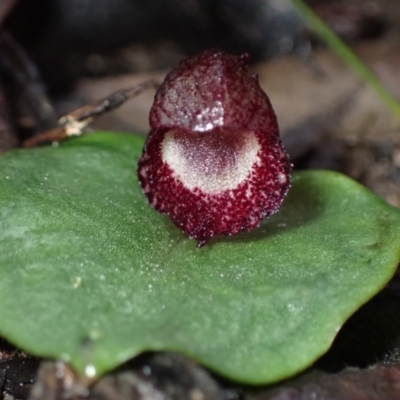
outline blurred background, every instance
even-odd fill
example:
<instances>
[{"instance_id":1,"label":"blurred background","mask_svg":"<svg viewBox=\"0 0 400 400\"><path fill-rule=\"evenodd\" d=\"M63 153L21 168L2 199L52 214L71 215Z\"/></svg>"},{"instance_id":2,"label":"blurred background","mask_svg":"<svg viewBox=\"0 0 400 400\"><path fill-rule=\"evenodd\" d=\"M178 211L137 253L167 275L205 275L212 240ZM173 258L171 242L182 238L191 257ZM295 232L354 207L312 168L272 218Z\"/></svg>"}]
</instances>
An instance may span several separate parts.
<instances>
[{"instance_id":1,"label":"blurred background","mask_svg":"<svg viewBox=\"0 0 400 400\"><path fill-rule=\"evenodd\" d=\"M151 77L161 81L167 72L181 59L208 48L218 48L237 54L248 52L251 57L251 69L259 74L260 83L271 99L277 114L284 143L296 168L327 168L342 171L365 184L392 204L400 207L400 122L373 91L356 77L306 26L290 0L40 0L0 0L0 98L0 148L4 150L18 146L23 139L54 126L58 117L90 102L98 100L119 89L135 85ZM306 0L307 4L344 40L379 77L394 95L400 98L399 74L400 66L400 2L396 0ZM92 128L146 134L149 129L147 120L154 93L150 90L120 108L95 121Z\"/></svg>"},{"instance_id":2,"label":"blurred background","mask_svg":"<svg viewBox=\"0 0 400 400\"><path fill-rule=\"evenodd\" d=\"M97 76L169 69L180 59L211 47L217 47L232 53L250 52L253 62L271 59L291 52L305 56L309 54L312 36L302 22L289 0L165 0L38 0L34 1L2 0L3 4L3 25L28 52L39 68L43 78L49 86L49 90L54 93L70 90L73 82L81 76ZM394 7L397 1L307 0L308 4L313 6L329 25L348 42L378 38L383 34L390 24L393 15L389 7L392 2Z\"/></svg>"}]
</instances>

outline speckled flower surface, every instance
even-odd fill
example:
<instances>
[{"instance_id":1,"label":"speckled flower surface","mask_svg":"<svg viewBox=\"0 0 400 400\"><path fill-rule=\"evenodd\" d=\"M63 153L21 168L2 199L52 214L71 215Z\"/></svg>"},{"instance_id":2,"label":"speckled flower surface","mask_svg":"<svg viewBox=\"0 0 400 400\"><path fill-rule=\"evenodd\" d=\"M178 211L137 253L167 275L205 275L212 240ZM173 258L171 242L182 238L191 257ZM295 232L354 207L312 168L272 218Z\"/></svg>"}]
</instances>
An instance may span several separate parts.
<instances>
[{"instance_id":1,"label":"speckled flower surface","mask_svg":"<svg viewBox=\"0 0 400 400\"><path fill-rule=\"evenodd\" d=\"M260 87L256 76L248 72L248 55L236 57L217 50L209 50L179 64L177 68L170 72L156 94L150 114L150 132L139 165L138 173L142 188L152 207L162 213L168 214L176 225L202 246L215 235L231 235L257 227L263 218L272 214L278 210L290 185L290 163L281 143L275 114L267 96Z\"/></svg>"}]
</instances>

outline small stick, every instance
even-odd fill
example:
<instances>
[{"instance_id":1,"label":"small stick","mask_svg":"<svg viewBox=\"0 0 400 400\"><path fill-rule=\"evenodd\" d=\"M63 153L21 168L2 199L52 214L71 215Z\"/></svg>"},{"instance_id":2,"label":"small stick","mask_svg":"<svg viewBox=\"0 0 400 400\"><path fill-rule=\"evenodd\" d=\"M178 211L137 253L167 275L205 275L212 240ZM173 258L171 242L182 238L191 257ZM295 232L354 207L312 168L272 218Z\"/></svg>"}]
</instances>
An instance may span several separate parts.
<instances>
[{"instance_id":1,"label":"small stick","mask_svg":"<svg viewBox=\"0 0 400 400\"><path fill-rule=\"evenodd\" d=\"M89 124L97 117L120 106L128 100L139 95L148 89L153 88L157 89L161 84L151 79L140 84L130 88L120 90L97 102L89 104L75 110L70 113L65 115L59 119L60 126L42 133L25 141L22 147L29 148L34 147L45 143L61 141L73 136L78 136L82 134L84 129Z\"/></svg>"}]
</instances>

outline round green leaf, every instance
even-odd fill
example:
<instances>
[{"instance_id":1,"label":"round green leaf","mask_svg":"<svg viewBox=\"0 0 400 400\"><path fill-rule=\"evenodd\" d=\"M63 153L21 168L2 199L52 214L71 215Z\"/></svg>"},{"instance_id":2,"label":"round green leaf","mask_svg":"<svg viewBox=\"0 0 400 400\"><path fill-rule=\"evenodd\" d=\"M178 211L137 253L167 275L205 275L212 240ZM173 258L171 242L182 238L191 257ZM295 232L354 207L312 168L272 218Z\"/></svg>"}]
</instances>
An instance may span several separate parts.
<instances>
[{"instance_id":1,"label":"round green leaf","mask_svg":"<svg viewBox=\"0 0 400 400\"><path fill-rule=\"evenodd\" d=\"M173 350L187 354L227 377L248 383L268 383L287 377L305 368L326 351L343 322L364 302L373 296L392 276L399 260L400 246L400 213L355 182L338 173L315 171L294 174L292 187L281 211L253 231L233 237L214 239L201 250L166 218L148 207L136 177L136 165L144 140L132 135L98 133L72 140L59 147L12 151L0 157L0 333L18 346L39 355L65 359L81 374L100 375L145 350Z\"/></svg>"}]
</instances>

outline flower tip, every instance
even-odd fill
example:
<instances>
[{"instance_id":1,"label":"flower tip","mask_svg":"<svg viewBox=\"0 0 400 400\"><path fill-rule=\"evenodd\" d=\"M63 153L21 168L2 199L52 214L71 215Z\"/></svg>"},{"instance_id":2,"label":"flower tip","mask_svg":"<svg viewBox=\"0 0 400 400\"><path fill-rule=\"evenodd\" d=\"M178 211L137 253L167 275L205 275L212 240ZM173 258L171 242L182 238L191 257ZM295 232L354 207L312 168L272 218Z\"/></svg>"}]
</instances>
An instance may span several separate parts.
<instances>
[{"instance_id":1,"label":"flower tip","mask_svg":"<svg viewBox=\"0 0 400 400\"><path fill-rule=\"evenodd\" d=\"M195 246L199 249L203 247L207 244L208 240L202 239L204 240L197 240L197 245Z\"/></svg>"}]
</instances>

